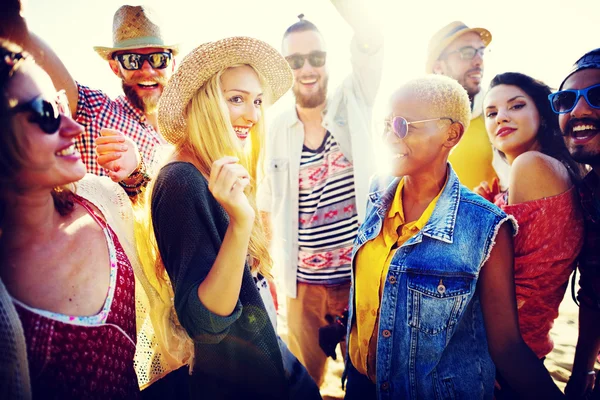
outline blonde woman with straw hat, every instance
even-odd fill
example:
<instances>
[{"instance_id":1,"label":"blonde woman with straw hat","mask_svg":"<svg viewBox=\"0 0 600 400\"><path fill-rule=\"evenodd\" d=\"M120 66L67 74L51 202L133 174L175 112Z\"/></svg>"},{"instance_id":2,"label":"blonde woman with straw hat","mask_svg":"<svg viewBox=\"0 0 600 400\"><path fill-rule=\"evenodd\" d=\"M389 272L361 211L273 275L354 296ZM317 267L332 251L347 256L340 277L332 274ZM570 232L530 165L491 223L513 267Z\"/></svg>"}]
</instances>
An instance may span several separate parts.
<instances>
[{"instance_id":1,"label":"blonde woman with straw hat","mask_svg":"<svg viewBox=\"0 0 600 400\"><path fill-rule=\"evenodd\" d=\"M148 193L149 233L157 251L156 275L160 279L169 279L173 287L175 308L180 322L194 342L195 356L190 386L191 397L211 399L288 399L320 399L318 389L303 367L275 333L276 314L266 278L271 276L271 262L262 225L256 216L255 195L257 168L264 135L264 106L277 100L290 88L293 78L286 60L273 48L262 41L245 37L233 37L199 46L185 58L167 86L159 103L159 126L166 140L174 145L174 152L160 171Z\"/></svg>"}]
</instances>

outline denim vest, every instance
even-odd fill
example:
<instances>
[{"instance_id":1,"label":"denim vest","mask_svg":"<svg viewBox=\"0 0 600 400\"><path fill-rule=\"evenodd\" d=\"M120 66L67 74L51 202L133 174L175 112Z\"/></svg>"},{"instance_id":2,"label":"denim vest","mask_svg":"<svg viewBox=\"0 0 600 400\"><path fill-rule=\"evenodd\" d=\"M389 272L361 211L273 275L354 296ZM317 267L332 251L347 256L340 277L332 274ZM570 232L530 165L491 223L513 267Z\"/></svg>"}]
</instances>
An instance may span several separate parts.
<instances>
[{"instance_id":1,"label":"denim vest","mask_svg":"<svg viewBox=\"0 0 600 400\"><path fill-rule=\"evenodd\" d=\"M391 262L384 286L380 307L377 352L377 391L379 399L491 399L493 394L495 367L489 354L481 306L476 288L480 270L489 256L500 225L511 218L498 208L461 185L450 165L448 181L429 220L422 230L398 248ZM385 189L370 192L365 221L359 229L352 256L353 266L355 254L363 244L379 235L400 179L387 179L371 185ZM353 275L348 321L352 321L354 309L354 273ZM348 337L352 325L348 322Z\"/></svg>"}]
</instances>

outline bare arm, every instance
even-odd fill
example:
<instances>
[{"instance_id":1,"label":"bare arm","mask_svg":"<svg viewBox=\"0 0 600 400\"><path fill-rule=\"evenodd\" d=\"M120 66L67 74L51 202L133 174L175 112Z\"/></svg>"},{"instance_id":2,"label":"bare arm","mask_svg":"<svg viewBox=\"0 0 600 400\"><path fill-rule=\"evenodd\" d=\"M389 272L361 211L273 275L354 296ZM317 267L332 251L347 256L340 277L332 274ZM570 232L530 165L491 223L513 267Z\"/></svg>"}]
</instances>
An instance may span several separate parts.
<instances>
[{"instance_id":1,"label":"bare arm","mask_svg":"<svg viewBox=\"0 0 600 400\"><path fill-rule=\"evenodd\" d=\"M579 334L571 376L567 385L565 392L569 398L577 399L581 397L585 394L591 392L594 384L595 376L587 373L594 370L594 366L597 356L600 351L600 311L581 304L579 311Z\"/></svg>"},{"instance_id":2,"label":"bare arm","mask_svg":"<svg viewBox=\"0 0 600 400\"><path fill-rule=\"evenodd\" d=\"M488 260L482 268L478 285L487 335L489 351L498 370L514 389L524 398L560 399L564 397L551 378L541 362L524 342L519 330L514 279L514 269L513 265L514 255L511 233L509 226L505 223L499 230L495 244Z\"/></svg>"},{"instance_id":3,"label":"bare arm","mask_svg":"<svg viewBox=\"0 0 600 400\"><path fill-rule=\"evenodd\" d=\"M573 185L566 169L559 161L541 153L536 151L530 151L522 154L516 158L511 166L509 181L509 204L516 204L553 196L560 194L568 190Z\"/></svg>"},{"instance_id":4,"label":"bare arm","mask_svg":"<svg viewBox=\"0 0 600 400\"><path fill-rule=\"evenodd\" d=\"M380 29L380 24L371 13L368 3L361 0L331 0L333 4L339 13L350 26L353 30L360 44L366 44L373 47L379 47L383 42L383 36Z\"/></svg>"},{"instance_id":5,"label":"bare arm","mask_svg":"<svg viewBox=\"0 0 600 400\"><path fill-rule=\"evenodd\" d=\"M1 36L19 45L33 56L37 64L41 66L50 76L55 86L58 90L65 90L70 104L71 113L75 116L77 107L78 95L77 85L67 69L55 52L39 37L29 30L27 23L20 10L17 6L18 1L10 0L11 5L2 10L0 21L0 36Z\"/></svg>"}]
</instances>

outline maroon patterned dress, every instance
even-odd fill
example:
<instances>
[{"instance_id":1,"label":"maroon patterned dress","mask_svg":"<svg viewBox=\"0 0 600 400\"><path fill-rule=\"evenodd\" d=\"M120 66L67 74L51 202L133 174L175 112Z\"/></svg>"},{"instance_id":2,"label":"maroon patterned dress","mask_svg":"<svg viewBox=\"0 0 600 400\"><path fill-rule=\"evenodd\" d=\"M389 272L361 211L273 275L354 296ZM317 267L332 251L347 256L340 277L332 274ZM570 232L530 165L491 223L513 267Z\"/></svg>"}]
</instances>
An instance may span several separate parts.
<instances>
[{"instance_id":1,"label":"maroon patterned dress","mask_svg":"<svg viewBox=\"0 0 600 400\"><path fill-rule=\"evenodd\" d=\"M23 325L26 341L33 398L56 399L134 399L139 397L139 388L133 362L136 344L136 325L134 296L135 284L132 267L117 237L109 226L92 210L84 199L77 197L76 201L86 209L103 229L108 243L111 266L110 283L105 304L97 315L82 317L65 315L32 308L13 298L13 300Z\"/></svg>"}]
</instances>

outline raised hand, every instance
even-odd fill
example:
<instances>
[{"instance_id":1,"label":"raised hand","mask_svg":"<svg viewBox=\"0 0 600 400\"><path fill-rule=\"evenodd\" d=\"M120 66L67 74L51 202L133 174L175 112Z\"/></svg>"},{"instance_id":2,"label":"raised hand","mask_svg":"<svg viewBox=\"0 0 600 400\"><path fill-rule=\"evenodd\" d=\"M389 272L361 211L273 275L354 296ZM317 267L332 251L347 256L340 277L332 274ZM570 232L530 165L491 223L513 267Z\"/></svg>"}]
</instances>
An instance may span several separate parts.
<instances>
[{"instance_id":1,"label":"raised hand","mask_svg":"<svg viewBox=\"0 0 600 400\"><path fill-rule=\"evenodd\" d=\"M478 186L473 189L473 192L479 195L489 201L493 203L495 198L500 192L499 182L498 178L494 178L490 187L487 181L482 181Z\"/></svg>"},{"instance_id":2,"label":"raised hand","mask_svg":"<svg viewBox=\"0 0 600 400\"><path fill-rule=\"evenodd\" d=\"M95 141L96 146L97 160L99 165L106 170L109 176L113 181L118 182L127 178L139 165L141 158L136 144L131 138L127 137L117 130L102 128L101 135Z\"/></svg>"},{"instance_id":3,"label":"raised hand","mask_svg":"<svg viewBox=\"0 0 600 400\"><path fill-rule=\"evenodd\" d=\"M228 214L230 218L230 224L236 224L249 229L251 228L255 218L255 211L251 206L243 190L250 184L250 177L246 169L240 164L238 157L226 156L212 163L209 179L209 189L211 193Z\"/></svg>"}]
</instances>

